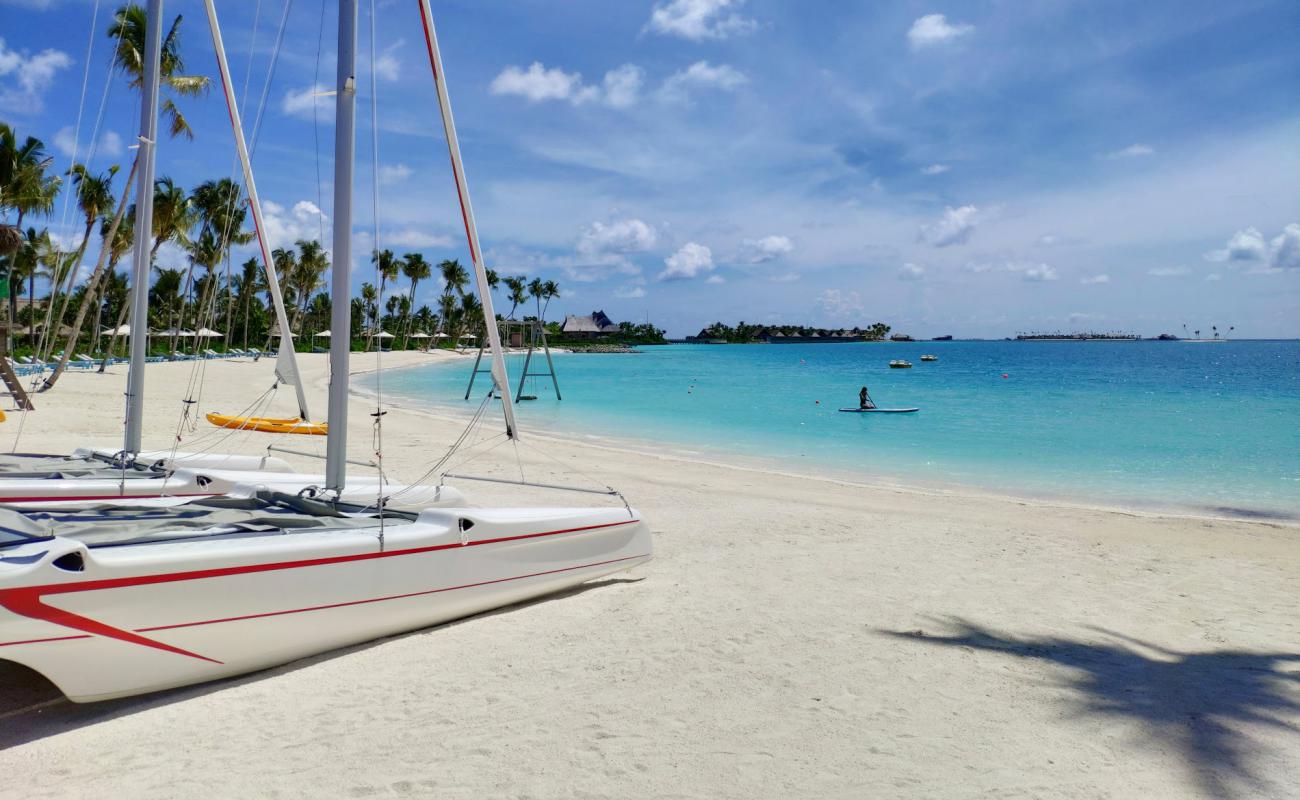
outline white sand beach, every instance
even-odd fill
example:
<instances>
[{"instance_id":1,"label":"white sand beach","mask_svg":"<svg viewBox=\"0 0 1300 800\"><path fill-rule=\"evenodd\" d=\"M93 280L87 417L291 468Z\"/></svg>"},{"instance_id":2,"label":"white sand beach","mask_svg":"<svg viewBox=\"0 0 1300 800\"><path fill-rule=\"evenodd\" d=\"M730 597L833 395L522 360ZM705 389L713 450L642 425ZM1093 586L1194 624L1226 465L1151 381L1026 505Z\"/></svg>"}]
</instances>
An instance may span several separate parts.
<instances>
[{"instance_id":1,"label":"white sand beach","mask_svg":"<svg viewBox=\"0 0 1300 800\"><path fill-rule=\"evenodd\" d=\"M561 596L331 654L238 679L150 696L88 705L56 701L0 708L0 797L234 797L1101 798L1300 797L1300 532L1293 524L1116 512L1010 499L872 487L687 461L527 434L528 446L517 451L529 478L574 481L552 458L620 488L654 528L656 559L644 567ZM12 410L0 433L5 448L22 423L21 450L58 452L89 443L113 445L120 430L124 369L105 375L71 373L24 419ZM384 418L384 461L400 478L418 477L462 429L464 423L392 408ZM208 362L200 410L236 413L272 383L271 362ZM189 364L158 364L148 367L147 447L170 445L192 369ZM351 410L351 453L370 457L373 402L357 396ZM490 450L471 466L478 474L518 474L514 447ZM324 416L325 356L303 357L311 396ZM476 503L510 502L508 488L464 483ZM384 356L389 367L454 356L406 353ZM271 439L232 438L239 451L255 452ZM292 414L292 392L282 387L272 410ZM323 440L298 436L291 446L323 451ZM528 495L552 504L574 504L575 496ZM374 357L357 355L353 369L370 369ZM293 458L301 469L321 470L320 462Z\"/></svg>"}]
</instances>

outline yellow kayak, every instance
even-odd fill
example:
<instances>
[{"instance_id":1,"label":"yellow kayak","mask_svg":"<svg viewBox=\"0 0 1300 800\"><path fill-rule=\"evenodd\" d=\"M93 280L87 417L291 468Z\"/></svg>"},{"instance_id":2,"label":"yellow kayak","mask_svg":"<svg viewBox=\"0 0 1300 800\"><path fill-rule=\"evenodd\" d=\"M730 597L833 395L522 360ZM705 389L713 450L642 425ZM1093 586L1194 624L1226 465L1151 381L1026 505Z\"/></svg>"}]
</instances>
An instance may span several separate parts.
<instances>
[{"instance_id":1,"label":"yellow kayak","mask_svg":"<svg viewBox=\"0 0 1300 800\"><path fill-rule=\"evenodd\" d=\"M242 430L250 430L263 432L312 435L327 435L327 423L311 422L296 418L288 419L253 417L240 417L209 412L206 417L209 422L218 427Z\"/></svg>"}]
</instances>

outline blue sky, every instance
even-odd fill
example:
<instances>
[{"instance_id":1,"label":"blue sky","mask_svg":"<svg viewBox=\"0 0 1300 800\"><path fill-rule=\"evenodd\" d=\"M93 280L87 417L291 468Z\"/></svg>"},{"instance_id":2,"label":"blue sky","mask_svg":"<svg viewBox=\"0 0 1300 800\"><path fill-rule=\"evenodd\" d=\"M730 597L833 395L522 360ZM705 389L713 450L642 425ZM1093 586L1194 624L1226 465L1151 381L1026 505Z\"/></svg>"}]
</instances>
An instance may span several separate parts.
<instances>
[{"instance_id":1,"label":"blue sky","mask_svg":"<svg viewBox=\"0 0 1300 800\"><path fill-rule=\"evenodd\" d=\"M1004 336L1023 329L1125 329L1150 334L1233 324L1243 336L1300 336L1300 8L1295 2L787 2L743 0L449 0L433 3L469 178L490 267L556 279L565 295L551 309L574 314L602 308L617 319L650 320L678 335L717 319L852 326L881 320L913 335ZM83 153L107 90L94 167L123 162L139 118L135 101L119 76L105 81L111 1L100 4L84 106L80 101L94 3L83 0L0 0L0 119L45 140L62 163L68 161L79 108ZM376 12L381 247L467 259L414 0L380 0ZM253 161L277 245L318 232L331 213L332 98L312 98L313 83L332 84L335 9L316 0L296 0L265 107ZM233 173L234 149L219 90L180 103L198 133L194 142L164 141L157 171L187 185ZM236 85L251 77L243 112L251 132L284 3L218 3ZM355 281L373 280L369 64L369 3L362 3ZM216 76L202 2L174 0L166 13L184 15L182 38L189 71ZM418 299L429 302L440 288L430 280Z\"/></svg>"}]
</instances>

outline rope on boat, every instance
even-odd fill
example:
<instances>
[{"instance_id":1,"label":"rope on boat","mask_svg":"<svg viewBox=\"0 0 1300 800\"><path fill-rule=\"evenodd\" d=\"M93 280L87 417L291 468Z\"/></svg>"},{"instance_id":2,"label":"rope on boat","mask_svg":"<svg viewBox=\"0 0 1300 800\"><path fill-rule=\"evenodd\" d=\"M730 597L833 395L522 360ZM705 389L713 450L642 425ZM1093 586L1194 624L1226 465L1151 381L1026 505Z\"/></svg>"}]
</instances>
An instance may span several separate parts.
<instances>
[{"instance_id":1,"label":"rope on boat","mask_svg":"<svg viewBox=\"0 0 1300 800\"><path fill-rule=\"evenodd\" d=\"M374 262L378 286L377 305L375 325L382 333L383 289L385 285L381 271L381 249L379 219L380 214L378 108L376 28L376 0L369 0L369 67L372 165L371 177L373 241L375 258ZM372 446L379 479L376 485L376 499L375 504L379 517L379 540L380 552L384 550L385 532L385 517L384 513L386 480L383 461L383 419L386 413L383 408L382 379L382 364L383 340L379 339L375 351L375 395L376 409L372 416L374 420Z\"/></svg>"}]
</instances>

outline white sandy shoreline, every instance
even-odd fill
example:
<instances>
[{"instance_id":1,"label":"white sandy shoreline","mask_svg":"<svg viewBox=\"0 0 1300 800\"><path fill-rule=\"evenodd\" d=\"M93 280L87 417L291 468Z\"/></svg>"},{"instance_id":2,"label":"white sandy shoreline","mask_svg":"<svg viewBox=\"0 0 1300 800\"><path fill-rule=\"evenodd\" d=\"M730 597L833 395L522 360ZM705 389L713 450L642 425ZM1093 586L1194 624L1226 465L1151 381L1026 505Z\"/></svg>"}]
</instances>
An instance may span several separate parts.
<instances>
[{"instance_id":1,"label":"white sandy shoreline","mask_svg":"<svg viewBox=\"0 0 1300 800\"><path fill-rule=\"evenodd\" d=\"M0 797L175 796L838 798L1300 798L1300 538L1291 524L1072 507L1054 503L862 485L624 450L531 433L520 450L500 445L466 466L475 472L574 482L573 470L593 474L624 491L653 528L657 558L634 572L566 595L212 685L84 707L58 701L34 710L0 706ZM111 442L119 431L124 374L71 374L27 416L21 447L32 452ZM403 478L419 475L465 423L391 406L384 420L384 462ZM235 411L270 385L272 362L210 362L200 411ZM159 363L148 367L146 445L171 442L191 366ZM350 456L370 457L372 399L356 396L350 406ZM464 484L474 502L574 503L574 496L521 495L489 485ZM302 359L314 415L324 415L325 358ZM239 452L259 452L271 439L246 436L228 442ZM383 364L394 368L444 356L388 354ZM292 412L291 391L280 389L270 413ZM0 444L10 446L19 418L0 424ZM318 437L297 437L296 448L323 449ZM374 358L356 355L352 367L369 370ZM301 468L320 471L320 461L294 458Z\"/></svg>"}]
</instances>

